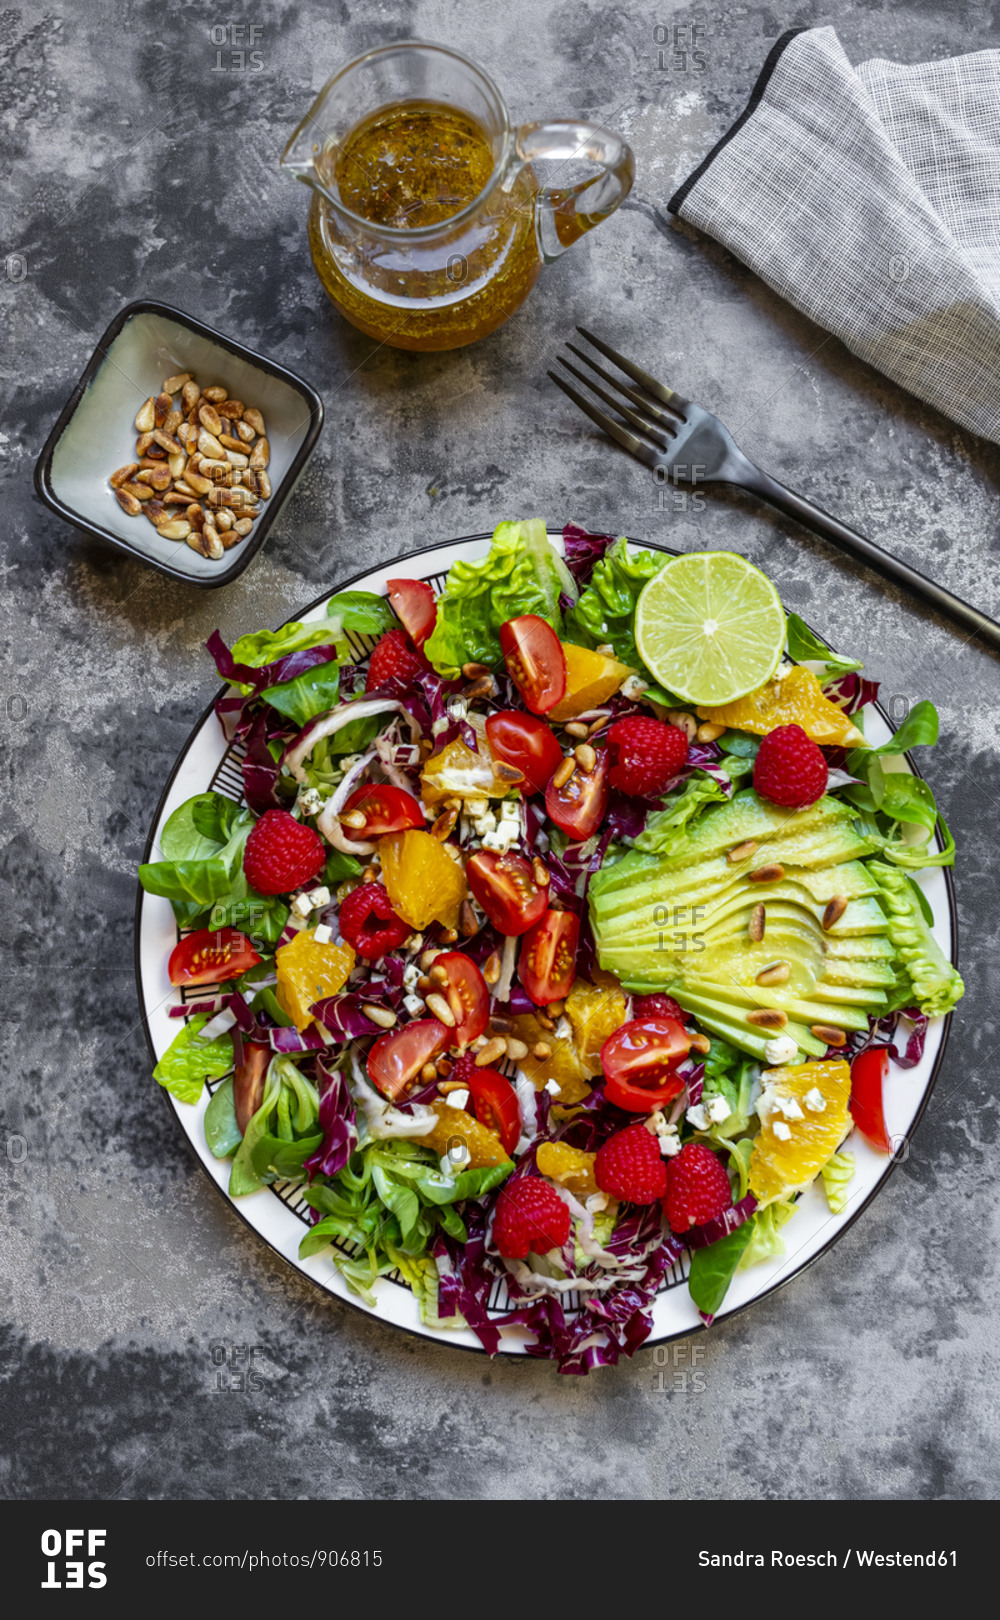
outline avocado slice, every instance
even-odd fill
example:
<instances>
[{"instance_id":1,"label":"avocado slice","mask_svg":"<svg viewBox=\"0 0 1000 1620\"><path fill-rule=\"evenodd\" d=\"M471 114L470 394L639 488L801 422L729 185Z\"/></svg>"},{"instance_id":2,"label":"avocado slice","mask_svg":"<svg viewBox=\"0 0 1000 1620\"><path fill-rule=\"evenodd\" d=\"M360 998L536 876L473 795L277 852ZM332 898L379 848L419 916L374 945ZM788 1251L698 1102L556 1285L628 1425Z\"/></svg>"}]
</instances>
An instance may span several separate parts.
<instances>
[{"instance_id":1,"label":"avocado slice","mask_svg":"<svg viewBox=\"0 0 1000 1620\"><path fill-rule=\"evenodd\" d=\"M691 829L683 853L666 858L641 845L655 842L655 816L632 850L597 873L590 886L591 918L601 966L617 974L626 989L645 992L664 989L709 1030L759 1059L775 1032L747 1022L747 1015L760 1008L779 1009L788 1019L782 1029L809 1055L823 1056L827 1043L811 1034L810 1026L824 1024L847 1030L865 1030L869 1015L884 1011L897 976L881 885L862 861L873 847L857 830L851 806L825 796L803 811L784 811L746 788L726 803L707 809ZM788 976L782 984L758 985L758 974L777 961L787 964ZM750 920L760 902L766 907L764 939L751 939ZM826 906L838 896L848 903L831 928L822 927ZM783 868L776 882L758 883L749 874L767 864ZM729 850L752 839L757 847L739 864L727 860Z\"/></svg>"}]
</instances>

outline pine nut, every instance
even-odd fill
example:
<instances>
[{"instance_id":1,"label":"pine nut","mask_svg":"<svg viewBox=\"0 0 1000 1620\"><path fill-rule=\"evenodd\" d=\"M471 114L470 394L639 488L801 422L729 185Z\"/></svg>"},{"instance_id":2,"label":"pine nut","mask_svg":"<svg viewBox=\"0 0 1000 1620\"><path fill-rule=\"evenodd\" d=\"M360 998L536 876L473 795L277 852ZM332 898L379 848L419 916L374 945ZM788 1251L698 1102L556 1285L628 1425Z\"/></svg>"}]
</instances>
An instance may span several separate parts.
<instances>
[{"instance_id":1,"label":"pine nut","mask_svg":"<svg viewBox=\"0 0 1000 1620\"><path fill-rule=\"evenodd\" d=\"M151 500L153 496L153 492L147 483L138 483L129 481L121 486L121 492L126 493L141 501Z\"/></svg>"},{"instance_id":2,"label":"pine nut","mask_svg":"<svg viewBox=\"0 0 1000 1620\"><path fill-rule=\"evenodd\" d=\"M362 830L366 826L367 818L363 812L359 810L343 812L338 818L340 824L355 830Z\"/></svg>"},{"instance_id":3,"label":"pine nut","mask_svg":"<svg viewBox=\"0 0 1000 1620\"><path fill-rule=\"evenodd\" d=\"M460 1090L468 1090L463 1082L456 1080L444 1080L439 1083L438 1088L439 1093L445 1096Z\"/></svg>"},{"instance_id":4,"label":"pine nut","mask_svg":"<svg viewBox=\"0 0 1000 1620\"><path fill-rule=\"evenodd\" d=\"M571 756L566 756L551 778L554 789L558 790L565 786L572 776L576 767L576 760Z\"/></svg>"},{"instance_id":5,"label":"pine nut","mask_svg":"<svg viewBox=\"0 0 1000 1620\"><path fill-rule=\"evenodd\" d=\"M547 888L550 884L550 874L540 858L534 857L532 864L532 872L535 883L540 888Z\"/></svg>"},{"instance_id":6,"label":"pine nut","mask_svg":"<svg viewBox=\"0 0 1000 1620\"><path fill-rule=\"evenodd\" d=\"M214 404L216 404L226 399L228 390L220 385L213 385L203 390L203 395L204 399Z\"/></svg>"},{"instance_id":7,"label":"pine nut","mask_svg":"<svg viewBox=\"0 0 1000 1620\"><path fill-rule=\"evenodd\" d=\"M140 434L144 435L152 430L156 424L155 419L155 396L150 396L140 408L135 418L135 427Z\"/></svg>"},{"instance_id":8,"label":"pine nut","mask_svg":"<svg viewBox=\"0 0 1000 1620\"><path fill-rule=\"evenodd\" d=\"M454 1028L456 1024L456 1018L447 1000L440 993L432 992L426 996L427 1010L443 1024L450 1028Z\"/></svg>"},{"instance_id":9,"label":"pine nut","mask_svg":"<svg viewBox=\"0 0 1000 1620\"><path fill-rule=\"evenodd\" d=\"M168 456L184 454L184 447L181 443L173 434L167 432L162 428L158 427L153 429L153 441L165 451Z\"/></svg>"},{"instance_id":10,"label":"pine nut","mask_svg":"<svg viewBox=\"0 0 1000 1620\"><path fill-rule=\"evenodd\" d=\"M787 982L790 976L790 966L788 962L779 960L767 965L757 973L755 981L758 985L764 986L781 984Z\"/></svg>"},{"instance_id":11,"label":"pine nut","mask_svg":"<svg viewBox=\"0 0 1000 1620\"><path fill-rule=\"evenodd\" d=\"M766 927L766 909L763 903L759 903L753 907L749 923L748 931L751 941L757 943L763 940Z\"/></svg>"},{"instance_id":12,"label":"pine nut","mask_svg":"<svg viewBox=\"0 0 1000 1620\"><path fill-rule=\"evenodd\" d=\"M495 1037L487 1042L476 1054L474 1061L475 1067L489 1067L506 1055L506 1045L505 1040L499 1037Z\"/></svg>"},{"instance_id":13,"label":"pine nut","mask_svg":"<svg viewBox=\"0 0 1000 1620\"><path fill-rule=\"evenodd\" d=\"M501 961L499 953L493 951L484 964L481 971L486 985L492 985L498 982L501 971Z\"/></svg>"},{"instance_id":14,"label":"pine nut","mask_svg":"<svg viewBox=\"0 0 1000 1620\"><path fill-rule=\"evenodd\" d=\"M422 1067L420 1073L421 1079L426 1083L430 1083L438 1079L436 1065L432 1062L427 1062Z\"/></svg>"},{"instance_id":15,"label":"pine nut","mask_svg":"<svg viewBox=\"0 0 1000 1620\"><path fill-rule=\"evenodd\" d=\"M244 410L243 415L243 420L253 429L256 434L261 435L265 434L265 427L264 420L260 412L254 408L249 408Z\"/></svg>"},{"instance_id":16,"label":"pine nut","mask_svg":"<svg viewBox=\"0 0 1000 1620\"><path fill-rule=\"evenodd\" d=\"M270 499L272 491L271 481L268 475L265 471L261 470L257 474L257 480L258 492L264 500Z\"/></svg>"},{"instance_id":17,"label":"pine nut","mask_svg":"<svg viewBox=\"0 0 1000 1620\"><path fill-rule=\"evenodd\" d=\"M222 422L217 412L211 404L204 404L198 408L198 420L210 435L217 437L222 431Z\"/></svg>"},{"instance_id":18,"label":"pine nut","mask_svg":"<svg viewBox=\"0 0 1000 1620\"><path fill-rule=\"evenodd\" d=\"M578 739L586 739L590 728L585 722L571 721L566 724L564 728L568 735Z\"/></svg>"},{"instance_id":19,"label":"pine nut","mask_svg":"<svg viewBox=\"0 0 1000 1620\"><path fill-rule=\"evenodd\" d=\"M127 464L120 468L111 475L109 481L113 489L118 489L125 483L130 481L139 470L139 465L136 461Z\"/></svg>"},{"instance_id":20,"label":"pine nut","mask_svg":"<svg viewBox=\"0 0 1000 1620\"><path fill-rule=\"evenodd\" d=\"M596 752L589 743L581 743L574 750L574 756L581 769L588 774L594 770L597 760Z\"/></svg>"},{"instance_id":21,"label":"pine nut","mask_svg":"<svg viewBox=\"0 0 1000 1620\"><path fill-rule=\"evenodd\" d=\"M507 1035L505 1039L507 1057L512 1061L517 1062L522 1061L528 1054L529 1049L527 1043L513 1036Z\"/></svg>"},{"instance_id":22,"label":"pine nut","mask_svg":"<svg viewBox=\"0 0 1000 1620\"><path fill-rule=\"evenodd\" d=\"M728 863L737 864L749 859L757 851L758 843L754 840L748 840L728 850L727 857Z\"/></svg>"},{"instance_id":23,"label":"pine nut","mask_svg":"<svg viewBox=\"0 0 1000 1620\"><path fill-rule=\"evenodd\" d=\"M779 863L771 863L763 865L747 874L750 881L757 883L771 883L779 881L785 877L785 868Z\"/></svg>"},{"instance_id":24,"label":"pine nut","mask_svg":"<svg viewBox=\"0 0 1000 1620\"><path fill-rule=\"evenodd\" d=\"M181 390L182 406L185 411L191 411L197 403L200 391L197 384L190 380L183 384Z\"/></svg>"},{"instance_id":25,"label":"pine nut","mask_svg":"<svg viewBox=\"0 0 1000 1620\"><path fill-rule=\"evenodd\" d=\"M552 1002L547 1005L546 1011L553 1019L557 1019L562 1016L565 1010L565 1000L558 1000Z\"/></svg>"},{"instance_id":26,"label":"pine nut","mask_svg":"<svg viewBox=\"0 0 1000 1620\"><path fill-rule=\"evenodd\" d=\"M696 739L699 743L707 744L715 741L725 733L727 727L714 722L706 722L697 727L696 734Z\"/></svg>"},{"instance_id":27,"label":"pine nut","mask_svg":"<svg viewBox=\"0 0 1000 1620\"><path fill-rule=\"evenodd\" d=\"M688 738L689 743L695 740L698 727L698 722L694 716L687 711L677 710L672 710L667 712L667 721L682 730Z\"/></svg>"},{"instance_id":28,"label":"pine nut","mask_svg":"<svg viewBox=\"0 0 1000 1620\"><path fill-rule=\"evenodd\" d=\"M442 943L453 944L457 941L458 937L457 930L451 927L442 929L441 936Z\"/></svg>"},{"instance_id":29,"label":"pine nut","mask_svg":"<svg viewBox=\"0 0 1000 1620\"><path fill-rule=\"evenodd\" d=\"M835 1026L817 1024L810 1027L811 1033L819 1040L825 1041L828 1046L839 1047L846 1045L847 1036L845 1031Z\"/></svg>"},{"instance_id":30,"label":"pine nut","mask_svg":"<svg viewBox=\"0 0 1000 1620\"><path fill-rule=\"evenodd\" d=\"M691 1050L703 1055L707 1054L711 1048L710 1039L700 1032L696 1032L690 1036L690 1048Z\"/></svg>"},{"instance_id":31,"label":"pine nut","mask_svg":"<svg viewBox=\"0 0 1000 1620\"><path fill-rule=\"evenodd\" d=\"M242 418L244 411L244 406L242 402L235 399L228 398L218 403L216 407L220 415L238 422ZM247 432L251 440L255 436L253 428L248 428Z\"/></svg>"},{"instance_id":32,"label":"pine nut","mask_svg":"<svg viewBox=\"0 0 1000 1620\"><path fill-rule=\"evenodd\" d=\"M131 516L139 515L142 510L142 502L123 488L116 488L115 494L119 504L126 513Z\"/></svg>"},{"instance_id":33,"label":"pine nut","mask_svg":"<svg viewBox=\"0 0 1000 1620\"><path fill-rule=\"evenodd\" d=\"M181 391L184 386L191 381L191 373L185 372L168 377L162 384L162 393L171 396Z\"/></svg>"},{"instance_id":34,"label":"pine nut","mask_svg":"<svg viewBox=\"0 0 1000 1620\"><path fill-rule=\"evenodd\" d=\"M448 982L448 974L446 969L439 964L433 964L429 970L429 978L441 985L446 985Z\"/></svg>"},{"instance_id":35,"label":"pine nut","mask_svg":"<svg viewBox=\"0 0 1000 1620\"><path fill-rule=\"evenodd\" d=\"M848 901L844 896L835 896L828 903L824 910L822 918L822 926L825 932L831 930L842 917L847 909Z\"/></svg>"},{"instance_id":36,"label":"pine nut","mask_svg":"<svg viewBox=\"0 0 1000 1620\"><path fill-rule=\"evenodd\" d=\"M473 701L493 696L495 689L495 683L492 676L488 673L478 678L463 689L463 698Z\"/></svg>"},{"instance_id":37,"label":"pine nut","mask_svg":"<svg viewBox=\"0 0 1000 1620\"><path fill-rule=\"evenodd\" d=\"M767 1028L783 1028L787 1023L787 1015L782 1009L762 1008L747 1013L747 1022L752 1025Z\"/></svg>"},{"instance_id":38,"label":"pine nut","mask_svg":"<svg viewBox=\"0 0 1000 1620\"><path fill-rule=\"evenodd\" d=\"M416 984L416 988L419 994L426 995L434 989L434 983L427 974L421 974L418 978Z\"/></svg>"},{"instance_id":39,"label":"pine nut","mask_svg":"<svg viewBox=\"0 0 1000 1620\"><path fill-rule=\"evenodd\" d=\"M457 811L453 808L443 811L434 821L431 831L435 839L443 842L450 834L457 822Z\"/></svg>"},{"instance_id":40,"label":"pine nut","mask_svg":"<svg viewBox=\"0 0 1000 1620\"><path fill-rule=\"evenodd\" d=\"M364 868L362 874L362 883L370 883L376 881L378 876L378 872L375 866L369 865Z\"/></svg>"},{"instance_id":41,"label":"pine nut","mask_svg":"<svg viewBox=\"0 0 1000 1620\"><path fill-rule=\"evenodd\" d=\"M532 1046L531 1051L532 1056L540 1060L550 1057L552 1052L552 1048L547 1042L539 1041Z\"/></svg>"},{"instance_id":42,"label":"pine nut","mask_svg":"<svg viewBox=\"0 0 1000 1620\"><path fill-rule=\"evenodd\" d=\"M396 1015L391 1009L375 1004L362 1004L361 1012L379 1027L385 1029L391 1029L397 1022Z\"/></svg>"},{"instance_id":43,"label":"pine nut","mask_svg":"<svg viewBox=\"0 0 1000 1620\"><path fill-rule=\"evenodd\" d=\"M461 905L459 920L459 932L466 938L470 937L477 933L479 925L473 906L469 900L464 900Z\"/></svg>"}]
</instances>

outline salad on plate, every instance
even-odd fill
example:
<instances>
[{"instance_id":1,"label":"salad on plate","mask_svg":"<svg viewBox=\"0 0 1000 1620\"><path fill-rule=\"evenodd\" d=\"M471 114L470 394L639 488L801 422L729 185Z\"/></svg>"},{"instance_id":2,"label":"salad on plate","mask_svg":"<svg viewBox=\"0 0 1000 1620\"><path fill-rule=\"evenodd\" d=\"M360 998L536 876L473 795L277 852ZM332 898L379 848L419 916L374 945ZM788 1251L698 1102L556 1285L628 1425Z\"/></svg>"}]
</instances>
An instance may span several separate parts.
<instances>
[{"instance_id":1,"label":"salad on plate","mask_svg":"<svg viewBox=\"0 0 1000 1620\"><path fill-rule=\"evenodd\" d=\"M380 1276L411 1287L429 1328L469 1327L492 1354L510 1326L564 1372L582 1372L633 1353L649 1335L654 1296L684 1266L692 1300L710 1324L737 1272L779 1253L802 1192L816 1182L835 1214L848 1205L853 1133L888 1155L882 1088L890 1066L919 1062L929 1021L951 1011L964 986L932 934L933 917L915 873L954 862L954 844L927 785L898 756L937 739L937 712L923 701L880 748L865 740L865 709L878 690L857 661L836 655L783 605L767 576L734 552L671 555L567 524L560 554L540 520L501 523L481 560L456 559L439 594L417 577L389 580L387 597L356 589L332 595L321 619L207 644L226 686L215 710L241 755L243 803L215 791L196 794L169 817L141 885L172 903L179 934L167 967L182 1022L154 1077L182 1104L212 1092L203 1121L209 1152L230 1164L231 1197L293 1183L313 1214L300 1254L328 1253L351 1289L373 1307Z\"/></svg>"}]
</instances>

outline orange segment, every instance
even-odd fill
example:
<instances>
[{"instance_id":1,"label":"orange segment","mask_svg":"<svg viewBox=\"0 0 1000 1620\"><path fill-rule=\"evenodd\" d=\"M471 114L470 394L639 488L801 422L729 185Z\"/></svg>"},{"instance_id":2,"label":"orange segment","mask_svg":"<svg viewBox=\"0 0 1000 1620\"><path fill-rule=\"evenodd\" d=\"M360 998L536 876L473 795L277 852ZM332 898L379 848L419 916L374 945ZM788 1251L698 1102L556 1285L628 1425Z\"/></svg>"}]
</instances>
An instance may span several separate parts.
<instances>
[{"instance_id":1,"label":"orange segment","mask_svg":"<svg viewBox=\"0 0 1000 1620\"><path fill-rule=\"evenodd\" d=\"M634 669L600 653L574 644L562 643L567 669L567 682L565 694L558 704L547 713L546 718L551 721L562 722L603 703L614 694L629 675L637 673Z\"/></svg>"},{"instance_id":2,"label":"orange segment","mask_svg":"<svg viewBox=\"0 0 1000 1620\"><path fill-rule=\"evenodd\" d=\"M414 1140L432 1148L441 1158L455 1145L456 1139L464 1142L470 1156L468 1164L461 1167L474 1169L508 1162L508 1157L503 1148L499 1136L467 1112L442 1104L437 1110L437 1122L430 1132Z\"/></svg>"},{"instance_id":3,"label":"orange segment","mask_svg":"<svg viewBox=\"0 0 1000 1620\"><path fill-rule=\"evenodd\" d=\"M762 1126L755 1140L750 1162L750 1189L761 1202L770 1201L809 1183L839 1146L849 1125L850 1067L844 1059L814 1061L763 1072L764 1091L757 1107Z\"/></svg>"},{"instance_id":4,"label":"orange segment","mask_svg":"<svg viewBox=\"0 0 1000 1620\"><path fill-rule=\"evenodd\" d=\"M626 997L614 975L598 970L596 984L582 979L576 980L566 1001L566 1015L572 1027L578 1053L587 1073L596 1075L601 1072L600 1052L604 1043L626 1021L627 1007Z\"/></svg>"},{"instance_id":5,"label":"orange segment","mask_svg":"<svg viewBox=\"0 0 1000 1620\"><path fill-rule=\"evenodd\" d=\"M457 928L461 904L467 896L467 888L461 863L448 854L446 846L425 830L411 829L403 833L386 836L378 840L382 879L394 909L414 929L420 930L436 919L446 927Z\"/></svg>"},{"instance_id":6,"label":"orange segment","mask_svg":"<svg viewBox=\"0 0 1000 1620\"><path fill-rule=\"evenodd\" d=\"M793 666L781 680L773 678L755 691L730 703L715 707L699 706L696 712L701 719L763 736L780 725L798 724L814 742L822 746L867 747L864 735L843 711L825 696L817 676L804 666Z\"/></svg>"},{"instance_id":7,"label":"orange segment","mask_svg":"<svg viewBox=\"0 0 1000 1620\"><path fill-rule=\"evenodd\" d=\"M572 1147L562 1142L543 1142L537 1150L536 1163L541 1174L565 1185L580 1201L599 1191L593 1170L596 1154Z\"/></svg>"},{"instance_id":8,"label":"orange segment","mask_svg":"<svg viewBox=\"0 0 1000 1620\"><path fill-rule=\"evenodd\" d=\"M349 944L321 944L316 941L314 929L301 929L289 943L278 948L275 957L277 980L275 993L278 1003L300 1032L306 1029L313 1021L310 1009L314 1003L341 990L355 964L356 954Z\"/></svg>"},{"instance_id":9,"label":"orange segment","mask_svg":"<svg viewBox=\"0 0 1000 1620\"><path fill-rule=\"evenodd\" d=\"M472 714L468 718L477 734L478 752L472 751L460 737L455 738L426 761L421 776L421 798L428 807L437 805L449 798L502 798L524 781L521 773L514 768L494 759L486 738L484 717Z\"/></svg>"},{"instance_id":10,"label":"orange segment","mask_svg":"<svg viewBox=\"0 0 1000 1620\"><path fill-rule=\"evenodd\" d=\"M529 1046L529 1054L518 1062L518 1067L531 1081L537 1090L543 1089L549 1079L555 1079L561 1090L552 1100L557 1107L568 1107L580 1102L590 1094L587 1072L572 1040L557 1036L542 1025L534 1014L521 1014L510 1019L511 1033ZM534 1057L533 1048L539 1043L543 1043L550 1048L548 1057Z\"/></svg>"}]
</instances>

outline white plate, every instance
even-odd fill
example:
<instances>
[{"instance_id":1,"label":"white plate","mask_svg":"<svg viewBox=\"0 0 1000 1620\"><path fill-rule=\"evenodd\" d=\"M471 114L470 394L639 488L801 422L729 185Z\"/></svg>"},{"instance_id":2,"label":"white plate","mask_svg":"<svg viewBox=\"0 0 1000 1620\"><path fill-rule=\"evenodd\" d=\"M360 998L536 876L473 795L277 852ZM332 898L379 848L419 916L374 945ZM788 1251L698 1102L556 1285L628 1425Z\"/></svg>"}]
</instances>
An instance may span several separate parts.
<instances>
[{"instance_id":1,"label":"white plate","mask_svg":"<svg viewBox=\"0 0 1000 1620\"><path fill-rule=\"evenodd\" d=\"M414 1295L401 1283L382 1278L376 1286L377 1308L374 1312L350 1292L327 1252L301 1261L297 1249L307 1226L308 1210L290 1187L266 1188L239 1201L228 1199L229 1161L215 1161L205 1144L203 1122L208 1093L196 1107L180 1103L162 1092L201 1165L223 1196L260 1237L295 1268L325 1291L382 1320L422 1336L474 1350L483 1349L472 1331L433 1330L422 1325ZM717 1318L724 1319L787 1282L830 1247L861 1213L892 1171L895 1161L875 1153L855 1132L850 1144L857 1163L844 1213L831 1215L820 1185L810 1187L783 1233L787 1253L737 1274ZM139 890L136 923L136 968L145 1029L156 1062L178 1032L179 1022L167 1010L182 999L167 979L167 958L178 936L169 902ZM240 776L213 712L209 708L182 751L158 809L144 860L154 851L167 818L189 797L212 788L236 798L240 793ZM942 1061L950 1018L932 1020L920 1065L905 1072L892 1065L885 1089L885 1114L889 1135L900 1144L898 1157L905 1157L908 1140L925 1106ZM385 594L386 579L404 574L424 579L440 590L446 571L457 558L476 559L488 552L490 535L462 539L410 554L346 582L352 587ZM685 1284L686 1261L669 1273L653 1307L651 1345L691 1333L702 1326ZM955 912L950 873L933 868L919 878L936 917L936 935L947 956L956 961ZM889 739L892 729L881 712L868 708L865 733L876 746ZM530 1337L522 1328L503 1328L503 1353L523 1354ZM329 591L296 619L307 621L322 618ZM491 1304L499 1315L506 1300L494 1299Z\"/></svg>"}]
</instances>

